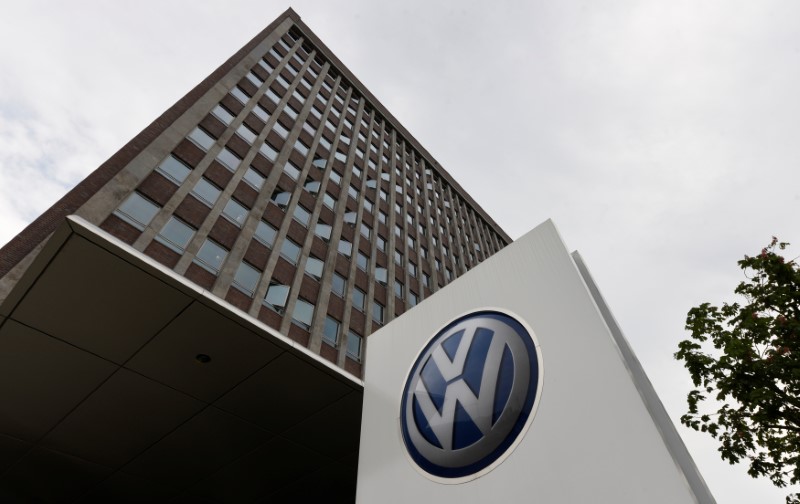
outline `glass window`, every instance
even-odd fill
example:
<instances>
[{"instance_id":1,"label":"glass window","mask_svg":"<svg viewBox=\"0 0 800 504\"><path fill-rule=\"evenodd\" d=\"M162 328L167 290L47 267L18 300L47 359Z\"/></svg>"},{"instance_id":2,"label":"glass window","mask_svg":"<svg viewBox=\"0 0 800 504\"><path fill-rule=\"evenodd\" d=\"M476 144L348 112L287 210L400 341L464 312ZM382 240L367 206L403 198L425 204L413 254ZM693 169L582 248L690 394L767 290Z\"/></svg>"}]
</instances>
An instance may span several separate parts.
<instances>
[{"instance_id":1,"label":"glass window","mask_svg":"<svg viewBox=\"0 0 800 504\"><path fill-rule=\"evenodd\" d=\"M324 263L319 259L315 257L311 256L307 260L305 270L305 272L314 278L318 280L322 277Z\"/></svg>"},{"instance_id":2,"label":"glass window","mask_svg":"<svg viewBox=\"0 0 800 504\"><path fill-rule=\"evenodd\" d=\"M223 210L223 215L239 227L243 225L246 218L249 213L249 209L248 209L233 199L230 199Z\"/></svg>"},{"instance_id":3,"label":"glass window","mask_svg":"<svg viewBox=\"0 0 800 504\"><path fill-rule=\"evenodd\" d=\"M347 240L341 238L338 245L338 252L350 258L352 251L352 243Z\"/></svg>"},{"instance_id":4,"label":"glass window","mask_svg":"<svg viewBox=\"0 0 800 504\"><path fill-rule=\"evenodd\" d=\"M260 59L258 63L261 67L265 69L268 73L270 73L275 70L274 69L270 64L263 59Z\"/></svg>"},{"instance_id":5,"label":"glass window","mask_svg":"<svg viewBox=\"0 0 800 504\"><path fill-rule=\"evenodd\" d=\"M346 212L343 218L344 222L350 224L354 225L357 219L357 213L353 211L349 212Z\"/></svg>"},{"instance_id":6,"label":"glass window","mask_svg":"<svg viewBox=\"0 0 800 504\"><path fill-rule=\"evenodd\" d=\"M229 251L215 242L207 238L196 255L194 262L212 273L217 274Z\"/></svg>"},{"instance_id":7,"label":"glass window","mask_svg":"<svg viewBox=\"0 0 800 504\"><path fill-rule=\"evenodd\" d=\"M382 284L386 285L388 282L388 269L381 267L376 267L375 272L375 280Z\"/></svg>"},{"instance_id":8,"label":"glass window","mask_svg":"<svg viewBox=\"0 0 800 504\"><path fill-rule=\"evenodd\" d=\"M325 159L318 157L317 156L312 163L312 165L320 169L324 170L327 164Z\"/></svg>"},{"instance_id":9,"label":"glass window","mask_svg":"<svg viewBox=\"0 0 800 504\"><path fill-rule=\"evenodd\" d=\"M274 125L273 126L273 130L282 137L285 138L288 136L289 132L281 123L276 121Z\"/></svg>"},{"instance_id":10,"label":"glass window","mask_svg":"<svg viewBox=\"0 0 800 504\"><path fill-rule=\"evenodd\" d=\"M340 323L334 319L327 315L324 325L322 337L323 341L335 347L337 346L339 333Z\"/></svg>"},{"instance_id":11,"label":"glass window","mask_svg":"<svg viewBox=\"0 0 800 504\"><path fill-rule=\"evenodd\" d=\"M267 122L268 121L270 116L269 112L260 105L256 103L256 105L253 109L253 113L258 117L265 122Z\"/></svg>"},{"instance_id":12,"label":"glass window","mask_svg":"<svg viewBox=\"0 0 800 504\"><path fill-rule=\"evenodd\" d=\"M318 222L315 227L314 233L326 242L330 240L332 231L332 226Z\"/></svg>"},{"instance_id":13,"label":"glass window","mask_svg":"<svg viewBox=\"0 0 800 504\"><path fill-rule=\"evenodd\" d=\"M336 159L342 162L346 162L346 154L342 153L344 152L336 151L334 156L335 158Z\"/></svg>"},{"instance_id":14,"label":"glass window","mask_svg":"<svg viewBox=\"0 0 800 504\"><path fill-rule=\"evenodd\" d=\"M250 82L254 84L256 87L260 87L263 83L264 81L261 80L255 73L251 71L246 76Z\"/></svg>"},{"instance_id":15,"label":"glass window","mask_svg":"<svg viewBox=\"0 0 800 504\"><path fill-rule=\"evenodd\" d=\"M291 197L291 193L286 191L282 191L279 189L272 194L271 199L276 205L285 210L289 203Z\"/></svg>"},{"instance_id":16,"label":"glass window","mask_svg":"<svg viewBox=\"0 0 800 504\"><path fill-rule=\"evenodd\" d=\"M445 273L445 278L447 282L451 281L453 274L451 269L450 268L446 268Z\"/></svg>"},{"instance_id":17,"label":"glass window","mask_svg":"<svg viewBox=\"0 0 800 504\"><path fill-rule=\"evenodd\" d=\"M189 167L175 157L171 155L162 161L160 165L157 167L157 171L173 182L179 185L184 182L191 171Z\"/></svg>"},{"instance_id":18,"label":"glass window","mask_svg":"<svg viewBox=\"0 0 800 504\"><path fill-rule=\"evenodd\" d=\"M407 236L407 247L413 250L416 248L416 243L415 239L411 236Z\"/></svg>"},{"instance_id":19,"label":"glass window","mask_svg":"<svg viewBox=\"0 0 800 504\"><path fill-rule=\"evenodd\" d=\"M320 191L321 183L317 181L312 180L307 182L306 181L305 187L304 185L305 190L312 194L316 194Z\"/></svg>"},{"instance_id":20,"label":"glass window","mask_svg":"<svg viewBox=\"0 0 800 504\"><path fill-rule=\"evenodd\" d=\"M384 252L386 251L386 240L382 237L378 235L376 241L378 250L380 250Z\"/></svg>"},{"instance_id":21,"label":"glass window","mask_svg":"<svg viewBox=\"0 0 800 504\"><path fill-rule=\"evenodd\" d=\"M315 306L312 304L302 299L298 299L295 304L294 310L292 314L292 322L307 330L311 327Z\"/></svg>"},{"instance_id":22,"label":"glass window","mask_svg":"<svg viewBox=\"0 0 800 504\"><path fill-rule=\"evenodd\" d=\"M330 194L326 192L323 196L323 204L329 208L329 209L333 210L335 207L336 200Z\"/></svg>"},{"instance_id":23,"label":"glass window","mask_svg":"<svg viewBox=\"0 0 800 504\"><path fill-rule=\"evenodd\" d=\"M402 228L401 226L396 224L394 230L395 236L400 237L402 236Z\"/></svg>"},{"instance_id":24,"label":"glass window","mask_svg":"<svg viewBox=\"0 0 800 504\"><path fill-rule=\"evenodd\" d=\"M236 272L233 283L235 287L252 297L255 291L261 272L247 263L246 262L242 262Z\"/></svg>"},{"instance_id":25,"label":"glass window","mask_svg":"<svg viewBox=\"0 0 800 504\"><path fill-rule=\"evenodd\" d=\"M422 282L424 286L430 288L430 276L426 273L423 272L422 277Z\"/></svg>"},{"instance_id":26,"label":"glass window","mask_svg":"<svg viewBox=\"0 0 800 504\"><path fill-rule=\"evenodd\" d=\"M142 196L137 192L133 192L120 206L114 213L116 215L138 229L142 230L149 224L160 208L159 206Z\"/></svg>"},{"instance_id":27,"label":"glass window","mask_svg":"<svg viewBox=\"0 0 800 504\"><path fill-rule=\"evenodd\" d=\"M339 186L341 183L341 175L335 171L332 170L330 174L330 179Z\"/></svg>"},{"instance_id":28,"label":"glass window","mask_svg":"<svg viewBox=\"0 0 800 504\"><path fill-rule=\"evenodd\" d=\"M364 312L366 295L362 290L354 286L352 296L353 306L360 311Z\"/></svg>"},{"instance_id":29,"label":"glass window","mask_svg":"<svg viewBox=\"0 0 800 504\"><path fill-rule=\"evenodd\" d=\"M384 314L385 308L382 304L375 300L372 307L372 317L375 322L382 324L384 323Z\"/></svg>"},{"instance_id":30,"label":"glass window","mask_svg":"<svg viewBox=\"0 0 800 504\"><path fill-rule=\"evenodd\" d=\"M307 228L311 216L308 210L301 206L302 205L297 205L294 210L293 215L294 219L300 223Z\"/></svg>"},{"instance_id":31,"label":"glass window","mask_svg":"<svg viewBox=\"0 0 800 504\"><path fill-rule=\"evenodd\" d=\"M348 332L346 352L347 356L355 360L360 361L362 356L362 337L350 329Z\"/></svg>"},{"instance_id":32,"label":"glass window","mask_svg":"<svg viewBox=\"0 0 800 504\"><path fill-rule=\"evenodd\" d=\"M230 125L234 118L234 115L228 110L222 106L218 104L212 110L212 114L226 124L226 125Z\"/></svg>"},{"instance_id":33,"label":"glass window","mask_svg":"<svg viewBox=\"0 0 800 504\"><path fill-rule=\"evenodd\" d=\"M291 263L296 265L300 254L301 249L300 246L295 243L290 239L286 238L283 243L281 249L281 255Z\"/></svg>"},{"instance_id":34,"label":"glass window","mask_svg":"<svg viewBox=\"0 0 800 504\"><path fill-rule=\"evenodd\" d=\"M367 271L369 266L369 259L366 255L359 251L357 254L357 267L363 271Z\"/></svg>"},{"instance_id":35,"label":"glass window","mask_svg":"<svg viewBox=\"0 0 800 504\"><path fill-rule=\"evenodd\" d=\"M348 194L352 197L357 200L359 199L359 190L354 187L355 186L349 185L348 188Z\"/></svg>"},{"instance_id":36,"label":"glass window","mask_svg":"<svg viewBox=\"0 0 800 504\"><path fill-rule=\"evenodd\" d=\"M294 144L294 148L304 156L307 156L309 151L309 147L303 143L299 138Z\"/></svg>"},{"instance_id":37,"label":"glass window","mask_svg":"<svg viewBox=\"0 0 800 504\"><path fill-rule=\"evenodd\" d=\"M274 162L277 157L278 152L272 145L266 142L259 147L259 151L269 160Z\"/></svg>"},{"instance_id":38,"label":"glass window","mask_svg":"<svg viewBox=\"0 0 800 504\"><path fill-rule=\"evenodd\" d=\"M364 208L366 212L372 213L373 209L373 204L370 200L365 198L364 201Z\"/></svg>"},{"instance_id":39,"label":"glass window","mask_svg":"<svg viewBox=\"0 0 800 504\"><path fill-rule=\"evenodd\" d=\"M346 289L346 279L337 273L334 273L332 279L332 292L339 297L343 297Z\"/></svg>"},{"instance_id":40,"label":"glass window","mask_svg":"<svg viewBox=\"0 0 800 504\"><path fill-rule=\"evenodd\" d=\"M198 127L190 133L188 138L201 148L202 150L207 151L210 147L214 145L215 141L213 138L204 131Z\"/></svg>"},{"instance_id":41,"label":"glass window","mask_svg":"<svg viewBox=\"0 0 800 504\"><path fill-rule=\"evenodd\" d=\"M277 104L281 101L281 98L270 88L266 91L266 96L272 101Z\"/></svg>"},{"instance_id":42,"label":"glass window","mask_svg":"<svg viewBox=\"0 0 800 504\"><path fill-rule=\"evenodd\" d=\"M221 190L217 186L210 182L205 177L201 177L195 185L191 193L198 198L202 202L209 206L213 206L221 194Z\"/></svg>"},{"instance_id":43,"label":"glass window","mask_svg":"<svg viewBox=\"0 0 800 504\"><path fill-rule=\"evenodd\" d=\"M419 296L412 291L409 291L409 303L410 307L413 307L417 305L419 301L418 297Z\"/></svg>"},{"instance_id":44,"label":"glass window","mask_svg":"<svg viewBox=\"0 0 800 504\"><path fill-rule=\"evenodd\" d=\"M223 148L218 155L216 159L226 167L232 171L235 171L241 161L241 159L231 151L227 148Z\"/></svg>"},{"instance_id":45,"label":"glass window","mask_svg":"<svg viewBox=\"0 0 800 504\"><path fill-rule=\"evenodd\" d=\"M262 188L265 181L265 177L251 167L247 169L243 178L246 183L258 191Z\"/></svg>"},{"instance_id":46,"label":"glass window","mask_svg":"<svg viewBox=\"0 0 800 504\"><path fill-rule=\"evenodd\" d=\"M388 219L388 215L384 212L379 210L378 217L379 222L383 224L386 224Z\"/></svg>"},{"instance_id":47,"label":"glass window","mask_svg":"<svg viewBox=\"0 0 800 504\"><path fill-rule=\"evenodd\" d=\"M264 301L265 304L279 313L283 313L289 293L289 286L276 283L271 283L267 291Z\"/></svg>"},{"instance_id":48,"label":"glass window","mask_svg":"<svg viewBox=\"0 0 800 504\"><path fill-rule=\"evenodd\" d=\"M366 239L370 239L371 235L371 229L369 226L362 222L360 228L361 235L365 237Z\"/></svg>"},{"instance_id":49,"label":"glass window","mask_svg":"<svg viewBox=\"0 0 800 504\"><path fill-rule=\"evenodd\" d=\"M394 254L394 260L396 264L402 266L403 260L403 254L399 251L395 249Z\"/></svg>"},{"instance_id":50,"label":"glass window","mask_svg":"<svg viewBox=\"0 0 800 504\"><path fill-rule=\"evenodd\" d=\"M417 275L417 268L416 264L412 261L408 260L408 273L412 276L416 277Z\"/></svg>"},{"instance_id":51,"label":"glass window","mask_svg":"<svg viewBox=\"0 0 800 504\"><path fill-rule=\"evenodd\" d=\"M290 161L287 161L283 168L283 172L287 174L291 178L294 180L298 180L300 173L300 169L296 166Z\"/></svg>"},{"instance_id":52,"label":"glass window","mask_svg":"<svg viewBox=\"0 0 800 504\"><path fill-rule=\"evenodd\" d=\"M275 238L277 234L277 230L275 228L263 221L259 221L254 236L257 240L271 248L273 246Z\"/></svg>"},{"instance_id":53,"label":"glass window","mask_svg":"<svg viewBox=\"0 0 800 504\"><path fill-rule=\"evenodd\" d=\"M250 98L242 89L237 86L232 89L230 93L232 95L239 101L244 104L248 102Z\"/></svg>"},{"instance_id":54,"label":"glass window","mask_svg":"<svg viewBox=\"0 0 800 504\"><path fill-rule=\"evenodd\" d=\"M404 286L402 282L395 280L394 287L394 291L396 296L400 298L403 298Z\"/></svg>"},{"instance_id":55,"label":"glass window","mask_svg":"<svg viewBox=\"0 0 800 504\"><path fill-rule=\"evenodd\" d=\"M168 221L164 226L159 234L156 238L160 243L181 254L184 252L185 248L194 235L195 229L173 216Z\"/></svg>"},{"instance_id":56,"label":"glass window","mask_svg":"<svg viewBox=\"0 0 800 504\"><path fill-rule=\"evenodd\" d=\"M242 123L236 130L238 136L245 140L247 143L252 144L255 140L257 136L255 132L246 125Z\"/></svg>"}]
</instances>

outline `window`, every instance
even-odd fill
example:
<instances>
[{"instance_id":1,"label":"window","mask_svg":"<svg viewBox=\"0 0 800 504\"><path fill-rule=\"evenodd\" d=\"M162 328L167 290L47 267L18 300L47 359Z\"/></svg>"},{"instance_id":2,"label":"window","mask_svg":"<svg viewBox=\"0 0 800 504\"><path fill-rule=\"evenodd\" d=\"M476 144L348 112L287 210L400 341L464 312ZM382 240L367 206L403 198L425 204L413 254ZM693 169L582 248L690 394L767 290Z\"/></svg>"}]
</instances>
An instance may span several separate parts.
<instances>
[{"instance_id":1,"label":"window","mask_svg":"<svg viewBox=\"0 0 800 504\"><path fill-rule=\"evenodd\" d=\"M335 171L332 170L330 173L330 180L331 180L338 185L342 184L341 183L341 175Z\"/></svg>"},{"instance_id":2,"label":"window","mask_svg":"<svg viewBox=\"0 0 800 504\"><path fill-rule=\"evenodd\" d=\"M428 257L428 250L426 247L422 246L420 249L420 253L422 257L427 259Z\"/></svg>"},{"instance_id":3,"label":"window","mask_svg":"<svg viewBox=\"0 0 800 504\"><path fill-rule=\"evenodd\" d=\"M344 239L340 239L338 246L338 252L350 258L352 251L352 243Z\"/></svg>"},{"instance_id":4,"label":"window","mask_svg":"<svg viewBox=\"0 0 800 504\"><path fill-rule=\"evenodd\" d=\"M223 210L223 214L226 218L239 227L243 225L246 218L249 213L249 209L245 207L233 199L230 199Z\"/></svg>"},{"instance_id":5,"label":"window","mask_svg":"<svg viewBox=\"0 0 800 504\"><path fill-rule=\"evenodd\" d=\"M395 236L400 237L401 237L403 232L401 226L396 224L394 230L394 232Z\"/></svg>"},{"instance_id":6,"label":"window","mask_svg":"<svg viewBox=\"0 0 800 504\"><path fill-rule=\"evenodd\" d=\"M430 276L426 273L423 272L422 277L422 282L424 286L430 288Z\"/></svg>"},{"instance_id":7,"label":"window","mask_svg":"<svg viewBox=\"0 0 800 504\"><path fill-rule=\"evenodd\" d=\"M380 324L384 324L384 316L385 308L380 302L374 301L372 308L372 317L374 321Z\"/></svg>"},{"instance_id":8,"label":"window","mask_svg":"<svg viewBox=\"0 0 800 504\"><path fill-rule=\"evenodd\" d=\"M168 221L164 226L159 234L156 238L156 240L171 249L180 254L184 252L185 248L194 235L196 230L187 224L173 216Z\"/></svg>"},{"instance_id":9,"label":"window","mask_svg":"<svg viewBox=\"0 0 800 504\"><path fill-rule=\"evenodd\" d=\"M323 204L327 207L332 210L334 210L336 201L330 194L326 192L323 196Z\"/></svg>"},{"instance_id":10,"label":"window","mask_svg":"<svg viewBox=\"0 0 800 504\"><path fill-rule=\"evenodd\" d=\"M300 205L297 205L294 210L293 214L293 218L300 223L305 227L307 227L309 223L311 215L310 215L309 211Z\"/></svg>"},{"instance_id":11,"label":"window","mask_svg":"<svg viewBox=\"0 0 800 504\"><path fill-rule=\"evenodd\" d=\"M368 271L369 265L369 259L366 255L359 251L357 254L357 267L362 270L364 271Z\"/></svg>"},{"instance_id":12,"label":"window","mask_svg":"<svg viewBox=\"0 0 800 504\"><path fill-rule=\"evenodd\" d=\"M227 125L230 125L234 118L234 115L227 109L220 105L216 105L212 110L211 113L221 121Z\"/></svg>"},{"instance_id":13,"label":"window","mask_svg":"<svg viewBox=\"0 0 800 504\"><path fill-rule=\"evenodd\" d=\"M305 183L304 189L310 193L311 194L316 194L320 191L321 183L317 181L311 180Z\"/></svg>"},{"instance_id":14,"label":"window","mask_svg":"<svg viewBox=\"0 0 800 504\"><path fill-rule=\"evenodd\" d=\"M207 151L210 147L214 145L215 141L213 138L204 131L198 127L193 130L189 135L188 138L202 149L202 150Z\"/></svg>"},{"instance_id":15,"label":"window","mask_svg":"<svg viewBox=\"0 0 800 504\"><path fill-rule=\"evenodd\" d=\"M234 277L233 284L238 289L252 297L255 291L261 272L247 263L242 261Z\"/></svg>"},{"instance_id":16,"label":"window","mask_svg":"<svg viewBox=\"0 0 800 504\"><path fill-rule=\"evenodd\" d=\"M264 304L281 314L284 312L285 307L289 292L289 286L276 283L271 283L268 289L264 300Z\"/></svg>"},{"instance_id":17,"label":"window","mask_svg":"<svg viewBox=\"0 0 800 504\"><path fill-rule=\"evenodd\" d=\"M403 254L399 251L395 249L394 254L394 260L396 265L402 266L403 262Z\"/></svg>"},{"instance_id":18,"label":"window","mask_svg":"<svg viewBox=\"0 0 800 504\"><path fill-rule=\"evenodd\" d=\"M403 298L404 288L404 286L402 282L398 281L395 278L394 289L395 295L399 298Z\"/></svg>"},{"instance_id":19,"label":"window","mask_svg":"<svg viewBox=\"0 0 800 504\"><path fill-rule=\"evenodd\" d=\"M364 201L364 208L366 212L372 213L374 207L373 206L373 202L368 199L365 198Z\"/></svg>"},{"instance_id":20,"label":"window","mask_svg":"<svg viewBox=\"0 0 800 504\"><path fill-rule=\"evenodd\" d=\"M244 139L247 143L252 144L256 140L257 134L245 124L241 124L236 131L237 135Z\"/></svg>"},{"instance_id":21,"label":"window","mask_svg":"<svg viewBox=\"0 0 800 504\"><path fill-rule=\"evenodd\" d=\"M323 170L326 168L326 164L327 164L325 159L318 157L317 156L312 163L312 165L318 168Z\"/></svg>"},{"instance_id":22,"label":"window","mask_svg":"<svg viewBox=\"0 0 800 504\"><path fill-rule=\"evenodd\" d=\"M350 184L348 187L348 194L357 201L359 198L359 190Z\"/></svg>"},{"instance_id":23,"label":"window","mask_svg":"<svg viewBox=\"0 0 800 504\"><path fill-rule=\"evenodd\" d=\"M336 151L334 156L335 158L336 159L342 162L346 162L346 154L340 151Z\"/></svg>"},{"instance_id":24,"label":"window","mask_svg":"<svg viewBox=\"0 0 800 504\"><path fill-rule=\"evenodd\" d=\"M334 273L332 280L332 292L339 297L343 297L346 289L346 279L337 273Z\"/></svg>"},{"instance_id":25,"label":"window","mask_svg":"<svg viewBox=\"0 0 800 504\"><path fill-rule=\"evenodd\" d=\"M349 330L348 332L346 352L347 356L355 360L360 361L362 356L362 337L354 332L353 330Z\"/></svg>"},{"instance_id":26,"label":"window","mask_svg":"<svg viewBox=\"0 0 800 504\"><path fill-rule=\"evenodd\" d=\"M307 156L309 151L309 147L303 142L299 139L294 143L294 148L304 156Z\"/></svg>"},{"instance_id":27,"label":"window","mask_svg":"<svg viewBox=\"0 0 800 504\"><path fill-rule=\"evenodd\" d=\"M436 258L435 261L435 265L436 271L441 271L442 265L442 264L440 259Z\"/></svg>"},{"instance_id":28,"label":"window","mask_svg":"<svg viewBox=\"0 0 800 504\"><path fill-rule=\"evenodd\" d=\"M193 262L216 275L218 273L221 266L227 256L228 250L224 248L215 242L207 238L199 250Z\"/></svg>"},{"instance_id":29,"label":"window","mask_svg":"<svg viewBox=\"0 0 800 504\"><path fill-rule=\"evenodd\" d=\"M284 138L288 137L289 132L280 122L276 122L273 126L273 130L279 135Z\"/></svg>"},{"instance_id":30,"label":"window","mask_svg":"<svg viewBox=\"0 0 800 504\"><path fill-rule=\"evenodd\" d=\"M386 251L386 240L382 237L378 235L376 241L378 250L380 250L384 252Z\"/></svg>"},{"instance_id":31,"label":"window","mask_svg":"<svg viewBox=\"0 0 800 504\"><path fill-rule=\"evenodd\" d=\"M191 169L175 157L170 155L161 162L161 164L157 167L157 171L163 175L168 179L179 185L184 182L191 171Z\"/></svg>"},{"instance_id":32,"label":"window","mask_svg":"<svg viewBox=\"0 0 800 504\"><path fill-rule=\"evenodd\" d=\"M239 101L244 104L248 102L250 98L242 89L237 86L232 89L230 93L232 95Z\"/></svg>"},{"instance_id":33,"label":"window","mask_svg":"<svg viewBox=\"0 0 800 504\"><path fill-rule=\"evenodd\" d=\"M232 171L235 171L241 161L241 159L231 151L227 148L223 148L218 155L216 159L226 167Z\"/></svg>"},{"instance_id":34,"label":"window","mask_svg":"<svg viewBox=\"0 0 800 504\"><path fill-rule=\"evenodd\" d=\"M307 260L305 270L306 273L317 280L319 280L322 276L324 263L319 259L315 257L311 256Z\"/></svg>"},{"instance_id":35,"label":"window","mask_svg":"<svg viewBox=\"0 0 800 504\"><path fill-rule=\"evenodd\" d=\"M243 177L243 180L249 185L258 191L262 188L265 181L265 177L251 167L248 168Z\"/></svg>"},{"instance_id":36,"label":"window","mask_svg":"<svg viewBox=\"0 0 800 504\"><path fill-rule=\"evenodd\" d=\"M277 230L275 228L263 221L259 221L254 236L258 241L271 248L273 246L275 238L277 234Z\"/></svg>"},{"instance_id":37,"label":"window","mask_svg":"<svg viewBox=\"0 0 800 504\"><path fill-rule=\"evenodd\" d=\"M336 320L329 316L326 316L326 318L323 329L322 340L334 347L336 347L338 343L338 339L340 326L340 323Z\"/></svg>"},{"instance_id":38,"label":"window","mask_svg":"<svg viewBox=\"0 0 800 504\"><path fill-rule=\"evenodd\" d=\"M409 275L416 277L417 275L417 268L416 264L412 261L408 260L408 271Z\"/></svg>"},{"instance_id":39,"label":"window","mask_svg":"<svg viewBox=\"0 0 800 504\"><path fill-rule=\"evenodd\" d=\"M413 307L417 305L419 301L418 295L413 292L414 291L409 291L409 303L410 307Z\"/></svg>"},{"instance_id":40,"label":"window","mask_svg":"<svg viewBox=\"0 0 800 504\"><path fill-rule=\"evenodd\" d=\"M254 84L256 87L260 87L263 83L264 81L261 80L255 73L251 71L246 76L250 82Z\"/></svg>"},{"instance_id":41,"label":"window","mask_svg":"<svg viewBox=\"0 0 800 504\"><path fill-rule=\"evenodd\" d=\"M281 99L271 88L267 90L266 95L270 100L277 104L281 101Z\"/></svg>"},{"instance_id":42,"label":"window","mask_svg":"<svg viewBox=\"0 0 800 504\"><path fill-rule=\"evenodd\" d=\"M383 224L386 224L388 219L388 215L384 212L380 210L379 209L378 218L379 222Z\"/></svg>"},{"instance_id":43,"label":"window","mask_svg":"<svg viewBox=\"0 0 800 504\"><path fill-rule=\"evenodd\" d=\"M315 227L314 234L327 242L330 240L332 232L332 226L318 222Z\"/></svg>"},{"instance_id":44,"label":"window","mask_svg":"<svg viewBox=\"0 0 800 504\"><path fill-rule=\"evenodd\" d=\"M266 142L259 147L259 151L268 159L273 162L277 159L278 152L272 145Z\"/></svg>"},{"instance_id":45,"label":"window","mask_svg":"<svg viewBox=\"0 0 800 504\"><path fill-rule=\"evenodd\" d=\"M270 116L269 112L260 105L256 104L252 111L255 115L265 122L267 122L268 121Z\"/></svg>"},{"instance_id":46,"label":"window","mask_svg":"<svg viewBox=\"0 0 800 504\"><path fill-rule=\"evenodd\" d=\"M453 274L451 269L450 268L446 268L445 273L445 278L448 282L452 280Z\"/></svg>"},{"instance_id":47,"label":"window","mask_svg":"<svg viewBox=\"0 0 800 504\"><path fill-rule=\"evenodd\" d=\"M300 169L296 166L290 161L287 161L283 168L283 172L287 174L288 176L294 180L298 180L300 173Z\"/></svg>"},{"instance_id":48,"label":"window","mask_svg":"<svg viewBox=\"0 0 800 504\"><path fill-rule=\"evenodd\" d=\"M215 185L208 181L205 177L201 177L192 190L192 194L202 202L209 206L213 206L221 194L221 190Z\"/></svg>"},{"instance_id":49,"label":"window","mask_svg":"<svg viewBox=\"0 0 800 504\"><path fill-rule=\"evenodd\" d=\"M298 299L295 304L294 310L292 314L292 322L301 327L307 330L311 327L315 306L311 303L302 299Z\"/></svg>"},{"instance_id":50,"label":"window","mask_svg":"<svg viewBox=\"0 0 800 504\"><path fill-rule=\"evenodd\" d=\"M371 229L369 226L362 222L360 228L361 235L365 237L366 239L370 239L371 235Z\"/></svg>"},{"instance_id":51,"label":"window","mask_svg":"<svg viewBox=\"0 0 800 504\"><path fill-rule=\"evenodd\" d=\"M354 286L352 296L353 306L360 311L364 312L366 295L362 290Z\"/></svg>"},{"instance_id":52,"label":"window","mask_svg":"<svg viewBox=\"0 0 800 504\"><path fill-rule=\"evenodd\" d=\"M407 236L407 245L409 249L414 250L416 247L416 243L415 239L411 236Z\"/></svg>"},{"instance_id":53,"label":"window","mask_svg":"<svg viewBox=\"0 0 800 504\"><path fill-rule=\"evenodd\" d=\"M285 210L289 203L291 197L291 193L286 191L282 191L279 189L272 194L271 199L274 203L282 209Z\"/></svg>"},{"instance_id":54,"label":"window","mask_svg":"<svg viewBox=\"0 0 800 504\"><path fill-rule=\"evenodd\" d=\"M296 265L298 260L301 249L299 245L298 245L290 239L286 238L283 243L281 249L281 255L292 264Z\"/></svg>"},{"instance_id":55,"label":"window","mask_svg":"<svg viewBox=\"0 0 800 504\"><path fill-rule=\"evenodd\" d=\"M137 192L133 192L120 206L114 213L116 215L141 231L149 224L160 208L159 206L144 197Z\"/></svg>"}]
</instances>

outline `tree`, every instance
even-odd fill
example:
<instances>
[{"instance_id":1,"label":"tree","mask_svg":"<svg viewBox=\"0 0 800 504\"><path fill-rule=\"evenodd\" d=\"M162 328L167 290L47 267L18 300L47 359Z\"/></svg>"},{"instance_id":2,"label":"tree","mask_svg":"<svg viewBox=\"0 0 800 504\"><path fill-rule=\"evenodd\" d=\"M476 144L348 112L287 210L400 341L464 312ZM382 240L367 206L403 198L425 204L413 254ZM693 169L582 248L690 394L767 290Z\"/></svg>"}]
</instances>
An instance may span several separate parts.
<instances>
[{"instance_id":1,"label":"tree","mask_svg":"<svg viewBox=\"0 0 800 504\"><path fill-rule=\"evenodd\" d=\"M681 417L681 423L693 429L706 432L719 441L721 457L733 464L743 460L749 462L748 473L753 477L767 477L778 487L800 483L800 269L794 261L786 261L781 254L788 244L773 237L772 242L754 257L747 257L737 262L747 278L734 290L743 303L724 304L720 307L705 303L691 309L686 320L686 329L691 331L691 338L681 342L674 358L684 361L696 388L687 395L688 412ZM800 494L787 496L787 503L800 503Z\"/></svg>"}]
</instances>

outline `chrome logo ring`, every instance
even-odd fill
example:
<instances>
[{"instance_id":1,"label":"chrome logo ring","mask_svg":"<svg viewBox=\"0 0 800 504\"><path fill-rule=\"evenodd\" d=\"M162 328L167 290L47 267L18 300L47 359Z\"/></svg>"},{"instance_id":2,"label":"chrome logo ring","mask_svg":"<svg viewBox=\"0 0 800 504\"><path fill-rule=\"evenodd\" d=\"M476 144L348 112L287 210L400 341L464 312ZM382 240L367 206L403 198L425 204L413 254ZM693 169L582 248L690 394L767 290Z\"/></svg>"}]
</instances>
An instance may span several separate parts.
<instances>
[{"instance_id":1,"label":"chrome logo ring","mask_svg":"<svg viewBox=\"0 0 800 504\"><path fill-rule=\"evenodd\" d=\"M409 457L425 475L443 483L461 483L475 478L493 469L514 449L528 428L541 392L541 366L538 346L527 326L508 313L495 310L480 310L460 317L446 325L429 341L416 360L406 380L401 401L400 422L402 437Z\"/></svg>"}]
</instances>

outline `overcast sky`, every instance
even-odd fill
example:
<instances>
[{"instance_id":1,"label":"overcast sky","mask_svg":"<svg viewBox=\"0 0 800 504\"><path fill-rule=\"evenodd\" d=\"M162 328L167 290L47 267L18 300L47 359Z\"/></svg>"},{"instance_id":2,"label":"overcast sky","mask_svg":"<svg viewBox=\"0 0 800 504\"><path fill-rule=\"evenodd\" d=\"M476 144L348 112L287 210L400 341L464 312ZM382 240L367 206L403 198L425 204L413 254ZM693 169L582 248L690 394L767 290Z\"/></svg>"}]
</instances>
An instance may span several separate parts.
<instances>
[{"instance_id":1,"label":"overcast sky","mask_svg":"<svg viewBox=\"0 0 800 504\"><path fill-rule=\"evenodd\" d=\"M326 44L514 239L549 217L554 220L570 249L579 249L672 418L681 416L691 383L685 370L671 358L682 338L686 312L699 302L732 300L732 290L742 277L735 260L758 251L773 236L800 244L800 98L800 3L791 1L607 1L380 2L298 1L290 4ZM257 1L0 1L0 244L7 241L285 10L289 3ZM713 442L678 427L719 503L782 502L786 491L748 477L743 466L731 467L719 460Z\"/></svg>"}]
</instances>

